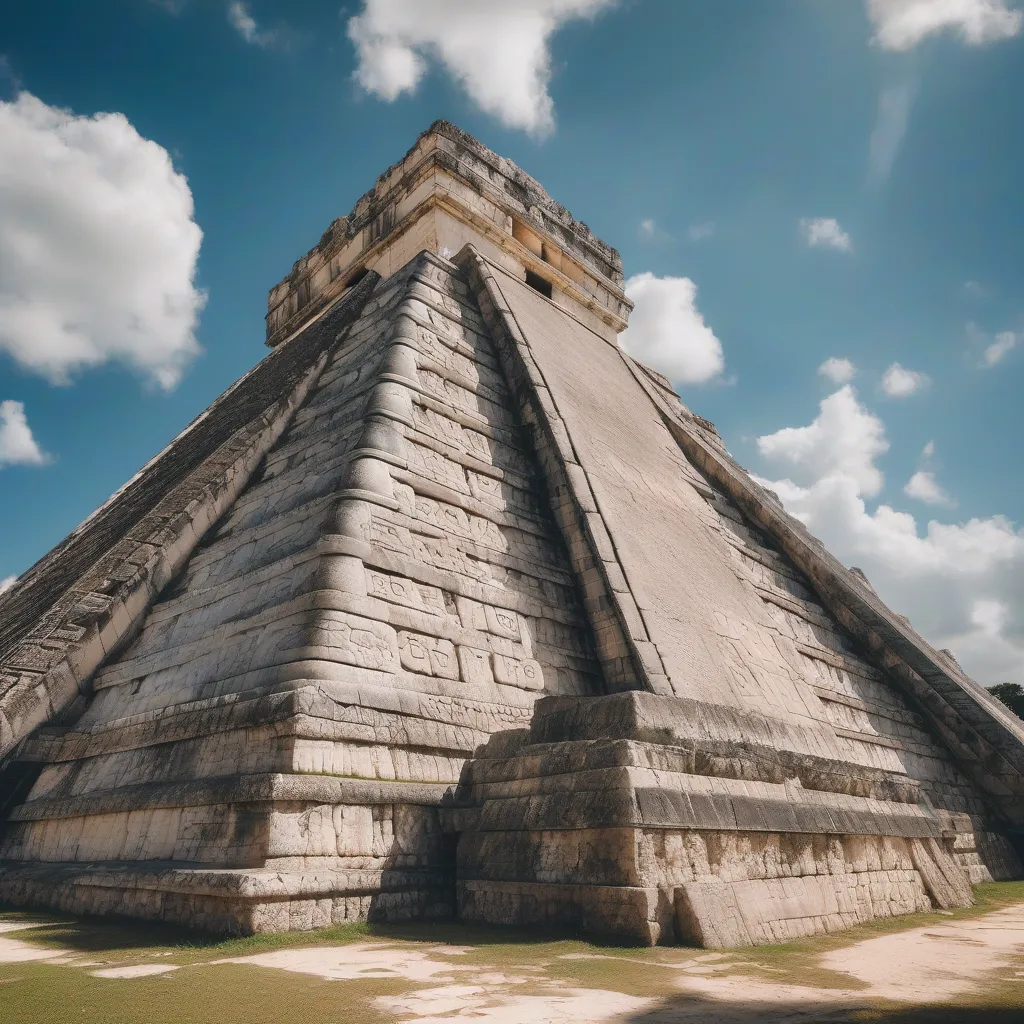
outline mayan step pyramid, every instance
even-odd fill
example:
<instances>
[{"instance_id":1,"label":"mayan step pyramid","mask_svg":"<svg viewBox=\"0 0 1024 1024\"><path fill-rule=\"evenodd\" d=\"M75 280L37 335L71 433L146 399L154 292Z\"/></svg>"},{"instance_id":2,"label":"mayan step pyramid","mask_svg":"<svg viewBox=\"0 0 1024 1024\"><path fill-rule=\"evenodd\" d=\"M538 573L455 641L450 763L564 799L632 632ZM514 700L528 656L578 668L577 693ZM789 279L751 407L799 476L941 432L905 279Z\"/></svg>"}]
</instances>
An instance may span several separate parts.
<instances>
[{"instance_id":1,"label":"mayan step pyramid","mask_svg":"<svg viewBox=\"0 0 1024 1024\"><path fill-rule=\"evenodd\" d=\"M267 356L0 599L0 899L13 904L164 919L224 933L308 929L347 920L442 917L582 930L644 943L752 944L845 927L871 918L969 903L971 882L1019 875L1024 806L1024 727L880 601L862 576L843 567L732 460L712 425L685 408L664 378L630 359L616 343L630 313L619 256L549 197L535 180L448 123L436 122L270 294Z\"/></svg>"}]
</instances>

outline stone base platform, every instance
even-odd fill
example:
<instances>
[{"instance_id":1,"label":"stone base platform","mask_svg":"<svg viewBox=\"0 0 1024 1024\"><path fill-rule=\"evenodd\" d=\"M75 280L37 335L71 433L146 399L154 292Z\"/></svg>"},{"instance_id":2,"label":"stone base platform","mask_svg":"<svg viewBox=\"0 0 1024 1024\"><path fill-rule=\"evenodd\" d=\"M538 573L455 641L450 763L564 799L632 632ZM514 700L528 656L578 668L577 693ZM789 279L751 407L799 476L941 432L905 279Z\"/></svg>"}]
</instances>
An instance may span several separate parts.
<instances>
[{"instance_id":1,"label":"stone base platform","mask_svg":"<svg viewBox=\"0 0 1024 1024\"><path fill-rule=\"evenodd\" d=\"M483 880L461 880L456 887L460 920L575 930L631 944L650 945L673 942L715 948L782 942L809 935L839 931L873 919L971 904L971 893L941 850L929 846L886 842L814 844L801 835L736 835L730 868L737 873L746 867L752 877L723 881L705 874L681 883L641 886ZM806 875L780 855L786 846L810 846ZM699 846L726 838L720 833L674 833L669 841ZM745 856L758 853L792 873L772 875L761 865L744 864ZM545 851L549 856L557 851L562 837L550 836ZM866 859L858 863L845 860L843 846ZM921 870L939 886L929 890ZM634 842L646 838L635 833Z\"/></svg>"},{"instance_id":2,"label":"stone base platform","mask_svg":"<svg viewBox=\"0 0 1024 1024\"><path fill-rule=\"evenodd\" d=\"M40 797L17 806L9 820L0 849L0 902L89 914L112 914L173 922L225 935L320 928L347 921L450 917L455 914L454 838L441 833L437 807L449 790L448 785L277 773L127 786L82 796Z\"/></svg>"},{"instance_id":3,"label":"stone base platform","mask_svg":"<svg viewBox=\"0 0 1024 1024\"><path fill-rule=\"evenodd\" d=\"M304 931L357 921L397 921L448 918L454 916L454 881L451 873L443 870L328 871L307 874L269 870L214 869L163 862L130 865L114 863L90 863L6 865L0 875L0 901L15 906L46 907L70 913L127 916L179 924L217 934L242 935L287 931Z\"/></svg>"},{"instance_id":4,"label":"stone base platform","mask_svg":"<svg viewBox=\"0 0 1024 1024\"><path fill-rule=\"evenodd\" d=\"M458 912L461 920L578 929L594 934L644 944L678 941L710 948L768 943L847 928L871 919L972 904L971 879L1015 877L1021 866L1007 840L985 822L934 807L921 784L903 774L832 760L813 752L814 734L774 727L772 747L756 740L769 734L768 721L735 710L633 691L599 698L547 698L538 703L531 729L495 736L464 773L455 808L441 812L447 827L458 832Z\"/></svg>"}]
</instances>

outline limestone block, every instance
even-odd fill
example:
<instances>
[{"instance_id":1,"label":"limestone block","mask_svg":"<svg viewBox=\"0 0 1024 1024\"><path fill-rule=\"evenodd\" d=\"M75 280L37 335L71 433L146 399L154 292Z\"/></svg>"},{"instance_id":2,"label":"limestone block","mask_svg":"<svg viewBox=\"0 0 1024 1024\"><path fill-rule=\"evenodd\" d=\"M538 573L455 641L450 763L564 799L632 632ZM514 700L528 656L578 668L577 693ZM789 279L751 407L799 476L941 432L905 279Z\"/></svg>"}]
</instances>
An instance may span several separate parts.
<instances>
[{"instance_id":1,"label":"limestone block","mask_svg":"<svg viewBox=\"0 0 1024 1024\"><path fill-rule=\"evenodd\" d=\"M407 528L401 527L381 519L378 515L373 515L369 529L369 539L372 544L405 554L411 554L413 549L412 534Z\"/></svg>"},{"instance_id":2,"label":"limestone block","mask_svg":"<svg viewBox=\"0 0 1024 1024\"><path fill-rule=\"evenodd\" d=\"M484 612L487 631L517 641L521 641L521 630L519 617L517 613L513 611L488 605L484 605Z\"/></svg>"},{"instance_id":3,"label":"limestone block","mask_svg":"<svg viewBox=\"0 0 1024 1024\"><path fill-rule=\"evenodd\" d=\"M911 839L909 846L912 863L919 874L932 901L938 907L964 907L973 905L973 897L968 876L949 850L940 842L933 839Z\"/></svg>"},{"instance_id":4,"label":"limestone block","mask_svg":"<svg viewBox=\"0 0 1024 1024\"><path fill-rule=\"evenodd\" d=\"M466 629L486 631L487 623L484 607L480 602L461 595L456 595L456 605L462 625Z\"/></svg>"},{"instance_id":5,"label":"limestone block","mask_svg":"<svg viewBox=\"0 0 1024 1024\"><path fill-rule=\"evenodd\" d=\"M322 613L317 625L310 632L311 646L324 648L333 660L363 667L395 672L399 664L397 635L394 629L385 624L335 611L327 611Z\"/></svg>"},{"instance_id":6,"label":"limestone block","mask_svg":"<svg viewBox=\"0 0 1024 1024\"><path fill-rule=\"evenodd\" d=\"M505 497L503 490L502 482L493 477L470 471L466 473L470 492L477 499L486 503L500 505L504 503Z\"/></svg>"},{"instance_id":7,"label":"limestone block","mask_svg":"<svg viewBox=\"0 0 1024 1024\"><path fill-rule=\"evenodd\" d=\"M459 665L453 643L447 640L400 630L398 637L401 666L409 671L450 679L459 679Z\"/></svg>"},{"instance_id":8,"label":"limestone block","mask_svg":"<svg viewBox=\"0 0 1024 1024\"><path fill-rule=\"evenodd\" d=\"M544 690L545 683L544 674L539 662L532 659L521 660L496 653L491 655L494 678L497 682L515 686L530 690Z\"/></svg>"},{"instance_id":9,"label":"limestone block","mask_svg":"<svg viewBox=\"0 0 1024 1024\"><path fill-rule=\"evenodd\" d=\"M677 938L685 944L708 948L716 948L746 946L754 943L755 937L750 934L740 907L735 886L716 882L695 882L683 883L674 890L675 923Z\"/></svg>"},{"instance_id":10,"label":"limestone block","mask_svg":"<svg viewBox=\"0 0 1024 1024\"><path fill-rule=\"evenodd\" d=\"M374 570L366 570L366 580L367 592L369 596L421 611L428 611L420 589L413 581Z\"/></svg>"},{"instance_id":11,"label":"limestone block","mask_svg":"<svg viewBox=\"0 0 1024 1024\"><path fill-rule=\"evenodd\" d=\"M461 677L464 682L475 685L490 686L494 681L489 652L465 646L458 645L458 657Z\"/></svg>"}]
</instances>

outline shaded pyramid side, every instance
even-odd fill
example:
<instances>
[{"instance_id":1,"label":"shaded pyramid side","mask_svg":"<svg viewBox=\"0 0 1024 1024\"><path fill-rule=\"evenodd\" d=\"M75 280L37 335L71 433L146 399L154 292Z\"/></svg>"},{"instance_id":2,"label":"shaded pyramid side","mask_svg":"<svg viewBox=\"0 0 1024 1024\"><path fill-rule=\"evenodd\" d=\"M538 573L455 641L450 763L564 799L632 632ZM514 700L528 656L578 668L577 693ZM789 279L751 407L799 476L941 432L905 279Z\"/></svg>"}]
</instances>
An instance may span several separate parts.
<instances>
[{"instance_id":1,"label":"shaded pyramid side","mask_svg":"<svg viewBox=\"0 0 1024 1024\"><path fill-rule=\"evenodd\" d=\"M136 632L151 602L182 567L201 537L234 501L307 394L339 336L358 314L379 277L371 272L329 311L243 376L92 515L0 596L0 773L15 748L37 727L68 710L88 689L95 669Z\"/></svg>"},{"instance_id":2,"label":"shaded pyramid side","mask_svg":"<svg viewBox=\"0 0 1024 1024\"><path fill-rule=\"evenodd\" d=\"M92 700L73 724L34 735L18 756L40 772L26 800L12 811L0 848L0 895L17 901L163 917L224 930L301 928L357 917L449 913L452 895L451 842L441 834L436 810L469 755L493 733L527 726L537 696L602 693L601 672L562 538L552 520L540 475L472 294L448 262L425 254L376 288L248 485L189 559L182 573L150 608L137 639L95 673Z\"/></svg>"},{"instance_id":3,"label":"shaded pyramid side","mask_svg":"<svg viewBox=\"0 0 1024 1024\"><path fill-rule=\"evenodd\" d=\"M847 591L864 589L731 461L712 428L685 409L664 382L558 306L468 249L461 257L534 436L550 487L567 495L561 524L585 582L585 597L607 679L631 672L630 694L544 701L527 734L488 749L469 766L450 824L459 831L459 907L466 918L527 924L562 922L647 942L676 936L709 945L776 941L881 916L971 901L969 883L1021 872L1010 840L1020 825L1024 735L974 683L955 676L911 629L903 632L908 658L933 665L928 682L889 646L902 624L877 600L853 613Z\"/></svg>"}]
</instances>

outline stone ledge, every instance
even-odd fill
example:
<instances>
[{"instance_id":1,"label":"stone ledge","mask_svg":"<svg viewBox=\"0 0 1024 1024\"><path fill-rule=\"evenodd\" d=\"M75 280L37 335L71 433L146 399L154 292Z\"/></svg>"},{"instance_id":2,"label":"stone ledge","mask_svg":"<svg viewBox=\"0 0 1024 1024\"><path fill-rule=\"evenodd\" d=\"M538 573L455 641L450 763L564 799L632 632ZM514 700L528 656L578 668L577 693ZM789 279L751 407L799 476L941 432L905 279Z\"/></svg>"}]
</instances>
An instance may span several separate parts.
<instances>
[{"instance_id":1,"label":"stone ledge","mask_svg":"<svg viewBox=\"0 0 1024 1024\"><path fill-rule=\"evenodd\" d=\"M153 862L149 865L65 864L0 865L0 900L15 906L44 906L71 913L110 914L162 920L216 933L242 935L286 931L305 931L353 921L387 921L446 918L454 915L454 897L451 879L439 871L326 872L319 874L292 874L279 872L216 870Z\"/></svg>"},{"instance_id":2,"label":"stone ledge","mask_svg":"<svg viewBox=\"0 0 1024 1024\"><path fill-rule=\"evenodd\" d=\"M484 799L476 829L484 832L548 831L624 827L808 834L889 836L911 838L942 838L942 822L915 805L863 801L866 807L848 806L857 798L845 798L843 806L836 800L809 800L812 794L788 787L777 786L778 795L753 796L700 785L692 790L653 785L643 787L623 784L615 788L574 789L569 781L563 792ZM733 781L681 776L678 781L699 784L711 781L722 783Z\"/></svg>"},{"instance_id":3,"label":"stone ledge","mask_svg":"<svg viewBox=\"0 0 1024 1024\"><path fill-rule=\"evenodd\" d=\"M63 798L42 798L19 805L10 815L10 821L50 820L57 818L72 818L153 808L234 804L270 804L282 802L325 804L387 805L394 804L439 805L452 787L447 783L430 783L370 780L313 775L264 774L231 776L192 782L168 783L155 782L122 787L104 792Z\"/></svg>"},{"instance_id":4,"label":"stone ledge","mask_svg":"<svg viewBox=\"0 0 1024 1024\"><path fill-rule=\"evenodd\" d=\"M473 761L472 784L474 791L493 783L539 779L620 766L628 766L688 774L771 783L797 782L803 789L916 804L920 798L920 782L894 772L746 743L692 740L684 745L665 745L621 738L608 740L569 740L546 744L531 744L502 758L488 748Z\"/></svg>"},{"instance_id":5,"label":"stone ledge","mask_svg":"<svg viewBox=\"0 0 1024 1024\"><path fill-rule=\"evenodd\" d=\"M675 746L686 746L698 740L736 743L815 756L833 730L825 724L805 725L751 711L685 698L634 690L598 697L546 697L537 702L531 733L532 743L544 743L571 740L624 738Z\"/></svg>"}]
</instances>

